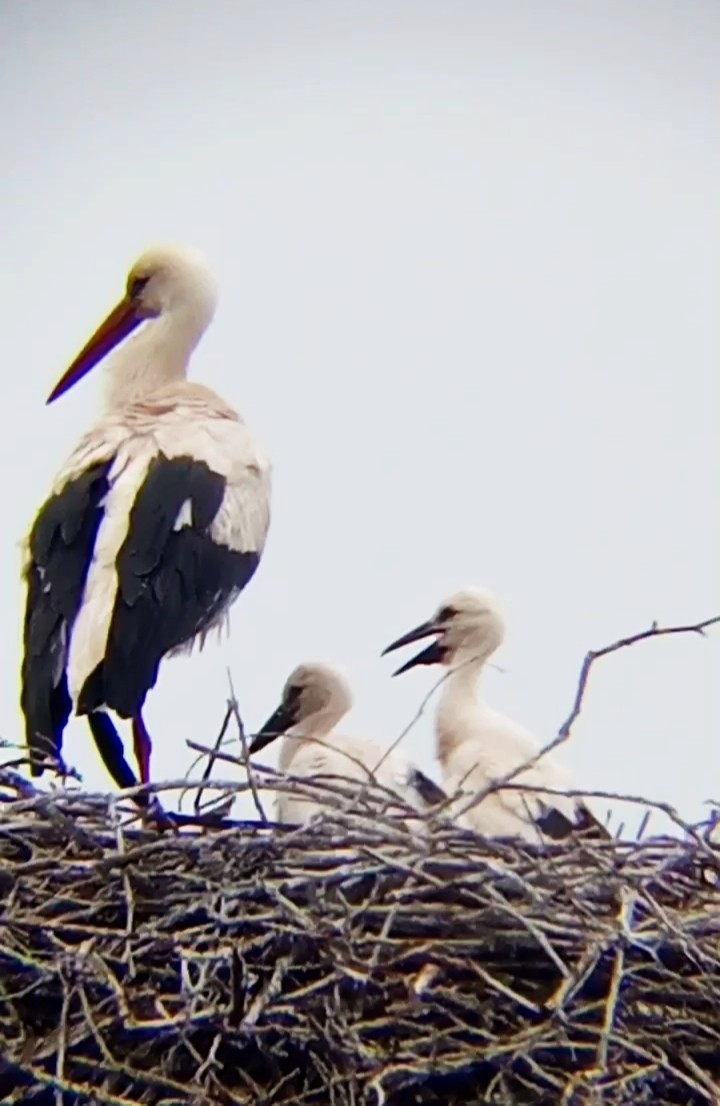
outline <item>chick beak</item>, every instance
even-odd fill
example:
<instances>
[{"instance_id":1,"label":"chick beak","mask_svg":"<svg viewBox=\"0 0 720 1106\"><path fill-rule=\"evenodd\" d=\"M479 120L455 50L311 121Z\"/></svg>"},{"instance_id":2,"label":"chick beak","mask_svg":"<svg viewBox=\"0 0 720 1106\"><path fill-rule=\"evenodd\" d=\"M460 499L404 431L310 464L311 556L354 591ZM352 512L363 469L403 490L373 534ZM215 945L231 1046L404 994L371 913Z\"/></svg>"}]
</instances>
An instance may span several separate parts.
<instances>
[{"instance_id":1,"label":"chick beak","mask_svg":"<svg viewBox=\"0 0 720 1106\"><path fill-rule=\"evenodd\" d=\"M248 748L249 755L255 754L281 736L297 722L297 708L283 702L267 720L260 730L255 734Z\"/></svg>"},{"instance_id":2,"label":"chick beak","mask_svg":"<svg viewBox=\"0 0 720 1106\"><path fill-rule=\"evenodd\" d=\"M393 677L420 665L432 665L442 663L447 651L440 639L436 640L392 673ZM382 651L383 656L404 646L421 640L434 634L441 635L444 628L435 621L431 620L420 625L397 639Z\"/></svg>"}]
</instances>

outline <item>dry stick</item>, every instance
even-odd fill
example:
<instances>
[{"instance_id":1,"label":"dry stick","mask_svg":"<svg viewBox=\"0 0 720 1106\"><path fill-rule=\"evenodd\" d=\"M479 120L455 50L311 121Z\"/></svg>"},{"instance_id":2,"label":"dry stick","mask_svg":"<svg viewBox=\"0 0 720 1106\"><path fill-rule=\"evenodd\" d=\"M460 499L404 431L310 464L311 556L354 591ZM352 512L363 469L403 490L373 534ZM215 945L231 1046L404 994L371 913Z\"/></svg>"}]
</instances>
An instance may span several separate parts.
<instances>
[{"instance_id":1,"label":"dry stick","mask_svg":"<svg viewBox=\"0 0 720 1106\"><path fill-rule=\"evenodd\" d=\"M559 730L558 737L566 738L570 733L571 729L581 712L585 693L591 669L596 660L637 643L654 637L692 633L705 637L705 630L713 625L720 624L720 615L692 624L667 627L661 627L655 621L649 629L618 640L598 650L590 650L585 656L579 677L575 698L571 712Z\"/></svg>"},{"instance_id":2,"label":"dry stick","mask_svg":"<svg viewBox=\"0 0 720 1106\"><path fill-rule=\"evenodd\" d=\"M561 726L556 736L533 756L499 779L494 781L473 796L472 800L457 810L456 817L462 816L489 795L501 789L523 771L533 767L541 758L569 739L573 725L582 711L583 702L592 666L598 659L645 640L655 637L680 634L694 633L703 636L707 628L720 622L720 615L692 624L668 627L659 627L656 621L649 629L618 640L597 650L591 650L586 654L581 668L574 700L571 712Z\"/></svg>"},{"instance_id":3,"label":"dry stick","mask_svg":"<svg viewBox=\"0 0 720 1106\"><path fill-rule=\"evenodd\" d=\"M216 1064L216 1055L222 1041L223 1037L222 1033L216 1033L205 1060L201 1063L194 1076L195 1082L201 1086L201 1080L204 1075L212 1066Z\"/></svg>"},{"instance_id":4,"label":"dry stick","mask_svg":"<svg viewBox=\"0 0 720 1106\"><path fill-rule=\"evenodd\" d=\"M126 868L122 869L122 879L125 897L126 913L124 958L129 970L134 973L135 967L130 939L135 929L135 903L132 885ZM117 853L122 856L126 853L125 842L122 825L119 819L116 804L111 802L109 812L115 824L116 845Z\"/></svg>"},{"instance_id":5,"label":"dry stick","mask_svg":"<svg viewBox=\"0 0 720 1106\"><path fill-rule=\"evenodd\" d=\"M395 750L400 743L414 727L423 715L432 697L443 683L448 679L450 672L447 670L425 696L414 716L401 732L395 740L391 743L377 767Z\"/></svg>"},{"instance_id":6,"label":"dry stick","mask_svg":"<svg viewBox=\"0 0 720 1106\"><path fill-rule=\"evenodd\" d=\"M124 797L132 799L135 788L109 796L105 792L82 796L82 803L77 802L78 792L65 792L62 796L69 805L64 812L55 812L62 815L63 822L72 821L79 835L81 828L77 818L100 815L104 818L111 817L108 812L108 803L118 806ZM59 792L49 795L38 794L32 801L13 800L13 813L17 815L12 823L6 819L3 824L6 831L23 824L22 814L34 813L45 817L53 813L49 800L53 800L53 808ZM260 828L256 821L226 819L212 821L212 828L218 832L247 828ZM200 786L202 781L188 781L187 776L177 780L151 785L151 789L159 791L184 789ZM215 781L214 786L231 794L241 794L249 790L249 784L237 781ZM196 821L188 814L180 824L190 827L205 828L210 824L204 816ZM326 786L325 791L342 799L347 798L347 789ZM265 827L286 830L297 828L294 826L268 822ZM162 847L162 839L156 838L151 844L143 846L144 850ZM137 819L137 812L133 809L123 811L128 815L128 823ZM109 842L114 838L110 829L107 835ZM233 764L238 763L234 758L228 758ZM297 788L291 789L296 793L301 789ZM201 747L204 754L209 750Z\"/></svg>"},{"instance_id":7,"label":"dry stick","mask_svg":"<svg viewBox=\"0 0 720 1106\"><path fill-rule=\"evenodd\" d=\"M260 798L254 771L249 759L248 746L243 722L240 714L239 707L235 693L231 672L228 667L227 674L231 697L228 703L228 708L236 720L241 747L253 801L262 823L267 826L269 820L266 815Z\"/></svg>"},{"instance_id":8,"label":"dry stick","mask_svg":"<svg viewBox=\"0 0 720 1106\"><path fill-rule=\"evenodd\" d=\"M63 994L55 1068L56 1079L61 1082L65 1076L65 1065L67 1045L68 1016L72 991L67 979L62 977ZM55 1089L54 1096L56 1106L63 1106L64 1095L60 1089Z\"/></svg>"},{"instance_id":9,"label":"dry stick","mask_svg":"<svg viewBox=\"0 0 720 1106\"><path fill-rule=\"evenodd\" d=\"M82 793L72 789L58 789L49 793L37 792L31 799L17 799L13 807L18 814L34 811L50 817L59 812L60 801L71 805L75 800L83 805L81 809L88 813L94 813L93 806L101 805L105 810L110 800L116 803L123 799L133 799L140 793L154 795L161 792L199 787L203 780L188 780L187 775L179 778L152 784L138 784L109 795L103 791ZM240 793L249 790L248 785L236 780L230 781L215 781L214 787ZM63 814L68 829L72 824L72 817ZM135 809L126 811L136 821L138 813Z\"/></svg>"},{"instance_id":10,"label":"dry stick","mask_svg":"<svg viewBox=\"0 0 720 1106\"><path fill-rule=\"evenodd\" d=\"M652 816L652 811L649 807L645 812L642 819L636 835L638 840L642 840L644 836Z\"/></svg>"},{"instance_id":11,"label":"dry stick","mask_svg":"<svg viewBox=\"0 0 720 1106\"><path fill-rule=\"evenodd\" d=\"M625 935L631 932L633 908L637 897L630 894L627 888L621 889L618 919L621 930L615 950L609 988L606 998L604 1015L597 1055L596 1063L600 1072L605 1073L607 1069L610 1043L616 1019L621 987L625 965Z\"/></svg>"},{"instance_id":12,"label":"dry stick","mask_svg":"<svg viewBox=\"0 0 720 1106\"><path fill-rule=\"evenodd\" d=\"M11 761L3 764L0 768L0 785L12 787L25 798L32 798L42 794L33 784L18 773L13 770L18 764L27 763L27 761L24 757L22 761Z\"/></svg>"},{"instance_id":13,"label":"dry stick","mask_svg":"<svg viewBox=\"0 0 720 1106\"><path fill-rule=\"evenodd\" d=\"M106 792L97 792L81 794L73 790L64 789L48 793L37 792L29 800L19 799L14 802L14 809L19 815L33 811L47 815L54 813L62 815L63 825L77 825L68 814L54 810L58 799L63 799L66 803L81 802L83 810L92 813L93 804L106 810L110 799ZM139 784L112 794L112 801L118 803L123 799L133 799L138 792L152 795L166 791L194 789L203 784L203 779L190 780L185 776L177 779L147 785ZM291 781L295 786L287 789L305 794L303 787L307 787L307 794L314 794L318 789L345 801L350 793L346 780L344 785L316 784L314 790L310 787L311 782L299 777ZM251 790L251 784L236 780L217 780L212 782L215 789L226 791L230 794L240 794ZM238 765L238 759L217 750L216 759ZM258 825L253 821L225 819L226 826ZM210 748L188 741L189 748L208 754ZM137 820L137 812L133 809L126 811L132 820ZM276 775L273 769L261 769L271 775ZM208 824L204 821L197 820L200 827ZM189 825L193 823L192 817L187 816ZM264 825L272 824L266 821Z\"/></svg>"},{"instance_id":14,"label":"dry stick","mask_svg":"<svg viewBox=\"0 0 720 1106\"><path fill-rule=\"evenodd\" d=\"M234 717L237 721L241 744L245 745L244 727L239 712L239 707L234 692L230 670L228 669L227 673L232 697L227 702L226 710L220 730L213 746L209 748L191 741L186 742L189 748L201 754L191 764L190 773L207 756L207 764L203 774L204 784L208 781L215 763L218 759L223 759L232 763L239 763L238 759L227 755L221 755L220 750L226 735L230 720ZM249 771L250 789L264 825L269 823L265 816L257 794L257 788L253 789L253 780ZM197 792L194 802L195 815L202 818L201 805L202 796L206 788L202 783ZM190 787L186 787L180 795L179 806Z\"/></svg>"},{"instance_id":15,"label":"dry stick","mask_svg":"<svg viewBox=\"0 0 720 1106\"><path fill-rule=\"evenodd\" d=\"M29 1064L26 1070L31 1074L37 1083L52 1088L59 1089L63 1092L73 1096L78 1100L87 1099L88 1086L87 1082L78 1082L65 1079L61 1081L44 1071ZM116 1095L105 1089L95 1086L93 1090L93 1099L101 1106L142 1106L139 1100Z\"/></svg>"},{"instance_id":16,"label":"dry stick","mask_svg":"<svg viewBox=\"0 0 720 1106\"><path fill-rule=\"evenodd\" d=\"M207 757L207 764L203 774L203 781L207 781L209 778L217 758L217 754L223 741L232 717L232 708L228 703L222 724L214 745ZM200 814L200 805L205 788L202 784L197 791L193 805L196 815Z\"/></svg>"}]
</instances>

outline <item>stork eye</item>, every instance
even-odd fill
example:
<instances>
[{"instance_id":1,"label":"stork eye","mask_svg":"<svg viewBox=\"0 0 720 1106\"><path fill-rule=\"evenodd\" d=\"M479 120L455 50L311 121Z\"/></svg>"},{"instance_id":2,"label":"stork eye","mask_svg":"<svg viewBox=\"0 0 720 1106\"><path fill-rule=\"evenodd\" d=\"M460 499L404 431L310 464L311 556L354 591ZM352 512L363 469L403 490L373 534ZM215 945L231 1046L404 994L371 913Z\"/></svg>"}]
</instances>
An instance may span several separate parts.
<instances>
[{"instance_id":1,"label":"stork eye","mask_svg":"<svg viewBox=\"0 0 720 1106\"><path fill-rule=\"evenodd\" d=\"M129 298L134 299L138 298L150 280L150 276L135 276L129 281L127 290Z\"/></svg>"},{"instance_id":2,"label":"stork eye","mask_svg":"<svg viewBox=\"0 0 720 1106\"><path fill-rule=\"evenodd\" d=\"M456 609L451 606L444 606L438 613L438 621L443 622L450 621L455 617L457 613Z\"/></svg>"}]
</instances>

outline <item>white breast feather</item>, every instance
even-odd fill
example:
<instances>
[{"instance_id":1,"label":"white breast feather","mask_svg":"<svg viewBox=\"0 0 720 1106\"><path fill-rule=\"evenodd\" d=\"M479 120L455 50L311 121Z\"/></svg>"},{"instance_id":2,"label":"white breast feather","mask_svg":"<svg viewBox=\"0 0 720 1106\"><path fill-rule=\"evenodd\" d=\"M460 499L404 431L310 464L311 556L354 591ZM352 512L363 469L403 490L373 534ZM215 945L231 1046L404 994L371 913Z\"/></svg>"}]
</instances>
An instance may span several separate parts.
<instances>
[{"instance_id":1,"label":"white breast feather","mask_svg":"<svg viewBox=\"0 0 720 1106\"><path fill-rule=\"evenodd\" d=\"M557 809L572 822L576 822L583 803L574 796L520 790L519 785L564 791L572 788L572 780L564 765L550 755L545 755L534 766L520 772L512 781L514 787L496 791L458 818L460 824L490 836L519 836L536 843L542 838L535 821L548 806ZM498 713L485 708L475 716L473 735L455 744L445 762L443 780L448 796L464 793L450 811L457 813L466 806L473 793L485 788L537 754L539 747L534 737L518 724Z\"/></svg>"}]
</instances>

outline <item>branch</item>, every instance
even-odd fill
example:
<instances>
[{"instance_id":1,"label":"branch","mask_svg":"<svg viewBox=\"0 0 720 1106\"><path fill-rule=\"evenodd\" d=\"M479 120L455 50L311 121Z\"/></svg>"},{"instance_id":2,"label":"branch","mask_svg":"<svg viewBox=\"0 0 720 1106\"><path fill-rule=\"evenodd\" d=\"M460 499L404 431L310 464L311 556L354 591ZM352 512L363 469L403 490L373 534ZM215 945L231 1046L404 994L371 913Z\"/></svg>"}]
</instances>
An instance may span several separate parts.
<instances>
[{"instance_id":1,"label":"branch","mask_svg":"<svg viewBox=\"0 0 720 1106\"><path fill-rule=\"evenodd\" d=\"M228 709L234 717L238 728L238 735L242 751L242 755L254 804L262 823L267 826L269 820L264 810L260 796L253 768L250 762L246 735L235 692L230 669L228 668L227 673L231 697L228 702Z\"/></svg>"},{"instance_id":2,"label":"branch","mask_svg":"<svg viewBox=\"0 0 720 1106\"><path fill-rule=\"evenodd\" d=\"M581 713L584 698L592 666L600 658L648 639L663 636L693 633L704 637L706 629L720 623L720 615L693 624L665 627L661 627L655 621L649 629L618 640L597 650L591 650L586 654L580 671L575 698L571 712L561 727L553 744L558 744L569 736L573 725Z\"/></svg>"}]
</instances>

